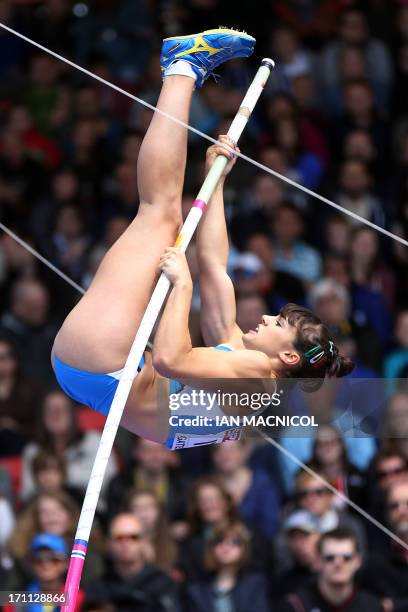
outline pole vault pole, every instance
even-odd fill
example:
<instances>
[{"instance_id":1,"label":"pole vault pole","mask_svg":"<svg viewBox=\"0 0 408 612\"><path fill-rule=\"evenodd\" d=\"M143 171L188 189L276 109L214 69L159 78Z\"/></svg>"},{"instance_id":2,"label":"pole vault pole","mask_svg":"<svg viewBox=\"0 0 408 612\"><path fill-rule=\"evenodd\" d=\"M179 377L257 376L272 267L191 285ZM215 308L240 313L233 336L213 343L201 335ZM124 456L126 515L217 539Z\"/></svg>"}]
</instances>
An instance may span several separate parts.
<instances>
[{"instance_id":1,"label":"pole vault pole","mask_svg":"<svg viewBox=\"0 0 408 612\"><path fill-rule=\"evenodd\" d=\"M73 546L65 588L66 602L62 607L62 612L74 612L92 525L107 465L122 416L133 382L137 376L137 368L170 287L170 282L162 272L141 322L124 367L104 428L85 495ZM218 155L208 173L176 241L176 246L185 251L195 231L205 209L228 162L226 156ZM234 142L238 141L248 121L274 66L273 60L266 58L262 62L228 131L228 135Z\"/></svg>"}]
</instances>

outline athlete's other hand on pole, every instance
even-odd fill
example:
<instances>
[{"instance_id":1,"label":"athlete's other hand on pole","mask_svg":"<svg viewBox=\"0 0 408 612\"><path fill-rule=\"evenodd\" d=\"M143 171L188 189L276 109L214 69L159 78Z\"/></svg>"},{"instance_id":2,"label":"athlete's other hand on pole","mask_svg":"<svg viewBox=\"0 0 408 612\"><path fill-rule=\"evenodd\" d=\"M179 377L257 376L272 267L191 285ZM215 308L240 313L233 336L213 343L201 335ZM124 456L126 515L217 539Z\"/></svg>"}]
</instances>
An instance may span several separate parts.
<instances>
[{"instance_id":1,"label":"athlete's other hand on pole","mask_svg":"<svg viewBox=\"0 0 408 612\"><path fill-rule=\"evenodd\" d=\"M224 178L229 173L235 164L237 159L236 153L241 151L240 150L237 145L226 135L220 135L218 138L219 143L215 144L208 148L206 155L206 173L208 172L217 156L222 155L226 157L229 161L223 173Z\"/></svg>"},{"instance_id":2,"label":"athlete's other hand on pole","mask_svg":"<svg viewBox=\"0 0 408 612\"><path fill-rule=\"evenodd\" d=\"M192 280L185 254L179 247L167 247L160 259L159 267L173 285L192 285Z\"/></svg>"}]
</instances>

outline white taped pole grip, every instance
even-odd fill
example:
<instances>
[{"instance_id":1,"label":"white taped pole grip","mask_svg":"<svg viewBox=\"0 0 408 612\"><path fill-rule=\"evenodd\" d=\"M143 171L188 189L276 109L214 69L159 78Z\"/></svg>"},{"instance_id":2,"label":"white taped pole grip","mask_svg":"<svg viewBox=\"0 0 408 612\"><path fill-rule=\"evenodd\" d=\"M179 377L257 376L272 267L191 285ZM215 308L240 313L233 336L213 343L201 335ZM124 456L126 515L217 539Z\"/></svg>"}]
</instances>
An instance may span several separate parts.
<instances>
[{"instance_id":1,"label":"white taped pole grip","mask_svg":"<svg viewBox=\"0 0 408 612\"><path fill-rule=\"evenodd\" d=\"M262 63L255 76L228 131L228 136L236 143L237 143L246 125L270 75L271 71L274 66L273 59L265 58ZM199 193L197 198L207 203L209 200L228 162L226 156L219 156L215 161L207 176Z\"/></svg>"}]
</instances>

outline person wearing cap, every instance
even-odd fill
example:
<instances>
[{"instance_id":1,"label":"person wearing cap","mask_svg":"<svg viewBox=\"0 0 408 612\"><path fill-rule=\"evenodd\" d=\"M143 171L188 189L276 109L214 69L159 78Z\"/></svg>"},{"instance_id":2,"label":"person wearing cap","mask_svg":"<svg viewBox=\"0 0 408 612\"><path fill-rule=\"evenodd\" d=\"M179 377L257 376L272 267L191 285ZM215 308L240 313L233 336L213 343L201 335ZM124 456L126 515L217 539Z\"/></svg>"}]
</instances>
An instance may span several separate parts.
<instances>
[{"instance_id":1,"label":"person wearing cap","mask_svg":"<svg viewBox=\"0 0 408 612\"><path fill-rule=\"evenodd\" d=\"M303 510L297 510L289 515L283 523L283 534L282 550L278 552L279 557L277 567L282 568L274 578L272 592L274 600L279 599L292 590L305 586L315 577L318 564L318 552L317 547L320 537L318 521L311 513ZM286 565L289 559L290 566Z\"/></svg>"},{"instance_id":2,"label":"person wearing cap","mask_svg":"<svg viewBox=\"0 0 408 612\"><path fill-rule=\"evenodd\" d=\"M62 594L64 590L65 578L68 566L69 552L64 539L57 535L49 533L42 533L35 536L31 542L30 551L28 558L28 564L33 576L33 580L22 589L34 594L52 594L58 596ZM52 612L55 608L55 604L31 603L24 608L29 612ZM84 592L79 590L75 611L80 612L84 596ZM12 605L7 605L2 609L6 612L13 612L18 609Z\"/></svg>"}]
</instances>

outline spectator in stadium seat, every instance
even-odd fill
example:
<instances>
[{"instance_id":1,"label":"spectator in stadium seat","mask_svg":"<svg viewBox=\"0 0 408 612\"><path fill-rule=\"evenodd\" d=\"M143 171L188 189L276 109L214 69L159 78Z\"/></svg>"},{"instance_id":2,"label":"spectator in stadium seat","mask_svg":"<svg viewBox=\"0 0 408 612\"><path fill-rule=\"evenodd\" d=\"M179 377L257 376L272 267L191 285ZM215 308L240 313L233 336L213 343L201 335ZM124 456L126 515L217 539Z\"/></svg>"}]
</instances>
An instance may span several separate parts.
<instances>
[{"instance_id":1,"label":"spectator in stadium seat","mask_svg":"<svg viewBox=\"0 0 408 612\"><path fill-rule=\"evenodd\" d=\"M316 575L318 567L318 550L317 546L321 535L317 519L311 513L303 510L298 510L288 515L283 524L283 530L275 545L276 557L276 569L273 579L273 584L271 591L275 602L288 593L308 585Z\"/></svg>"},{"instance_id":2,"label":"spectator in stadium seat","mask_svg":"<svg viewBox=\"0 0 408 612\"><path fill-rule=\"evenodd\" d=\"M37 434L33 441L25 447L23 454L23 464L21 496L25 501L34 494L34 485L31 468L33 459L40 449L59 455L65 461L67 468L67 484L84 492L89 480L94 459L100 442L101 434L95 431L81 432L78 427L76 411L72 401L61 391L50 391L45 397L42 406L42 411L38 425ZM118 468L115 456L113 453L108 462L107 471L98 508L102 512L105 508L105 496L110 479L116 475Z\"/></svg>"},{"instance_id":3,"label":"spectator in stadium seat","mask_svg":"<svg viewBox=\"0 0 408 612\"><path fill-rule=\"evenodd\" d=\"M343 150L344 141L350 131L361 128L368 131L377 151L382 151L382 159L384 159L384 152L389 150L389 134L387 130L387 122L383 116L376 111L374 101L374 94L370 83L365 79L350 79L344 84L343 91L343 95L344 113L338 117L331 127L330 132L334 152Z\"/></svg>"},{"instance_id":4,"label":"spectator in stadium seat","mask_svg":"<svg viewBox=\"0 0 408 612\"><path fill-rule=\"evenodd\" d=\"M146 548L145 536L141 523L133 514L121 513L116 516L110 524L108 545L112 564L106 573L98 580L90 584L86 591L88 597L99 600L111 602L119 608L121 612L132 612L137 609L143 612L176 612L180 609L178 599L176 585L170 577L153 564L146 560L150 553Z\"/></svg>"},{"instance_id":5,"label":"spectator in stadium seat","mask_svg":"<svg viewBox=\"0 0 408 612\"><path fill-rule=\"evenodd\" d=\"M34 380L44 384L50 384L54 379L49 357L52 345L57 329L55 325L51 322L49 316L50 298L48 289L42 281L32 278L21 278L14 283L11 289L9 309L4 312L0 319L0 332L15 344L17 356L23 373Z\"/></svg>"},{"instance_id":6,"label":"spectator in stadium seat","mask_svg":"<svg viewBox=\"0 0 408 612\"><path fill-rule=\"evenodd\" d=\"M408 479L408 463L407 459L398 454L390 448L378 452L373 461L374 473L377 484L376 488L377 496L379 491L385 494L391 486L400 481Z\"/></svg>"},{"instance_id":7,"label":"spectator in stadium seat","mask_svg":"<svg viewBox=\"0 0 408 612\"><path fill-rule=\"evenodd\" d=\"M234 522L240 520L239 512L231 496L225 489L216 477L212 476L199 478L195 483L189 497L189 506L187 512L188 536L180 543L180 566L187 580L200 579L205 572L204 567L204 551L206 543L215 529L227 522ZM269 545L251 528L251 568L263 570L269 560L270 552Z\"/></svg>"},{"instance_id":8,"label":"spectator in stadium seat","mask_svg":"<svg viewBox=\"0 0 408 612\"><path fill-rule=\"evenodd\" d=\"M25 104L18 104L10 110L7 125L18 134L22 136L23 142L27 151L45 165L48 171L51 171L57 167L61 161L61 153L58 146L54 140L43 135L39 132L35 125L29 110Z\"/></svg>"},{"instance_id":9,"label":"spectator in stadium seat","mask_svg":"<svg viewBox=\"0 0 408 612\"><path fill-rule=\"evenodd\" d=\"M366 227L358 227L354 229L351 240L351 247L350 251L351 259L351 274L353 283L358 286L362 286L367 288L378 294L382 294L389 312L393 312L395 308L395 288L396 280L392 271L384 265L384 255L381 250L381 246L378 233L372 228Z\"/></svg>"},{"instance_id":10,"label":"spectator in stadium seat","mask_svg":"<svg viewBox=\"0 0 408 612\"><path fill-rule=\"evenodd\" d=\"M340 433L334 426L328 425L323 425L318 428L314 441L312 456L308 466L320 474L335 488L349 499L363 508L367 508L367 485L365 473L350 462L345 445L344 441ZM347 508L346 504L341 499L334 497L333 502L338 509Z\"/></svg>"},{"instance_id":11,"label":"spectator in stadium seat","mask_svg":"<svg viewBox=\"0 0 408 612\"><path fill-rule=\"evenodd\" d=\"M357 128L354 130L349 132L344 140L343 153L343 159L358 159L362 161L366 164L372 176L378 177L382 177L385 170L384 166L379 159L379 155L372 138L368 131L363 128Z\"/></svg>"},{"instance_id":12,"label":"spectator in stadium seat","mask_svg":"<svg viewBox=\"0 0 408 612\"><path fill-rule=\"evenodd\" d=\"M180 520L184 515L188 480L183 473L174 466L174 455L162 445L149 440L135 437L129 463L123 471L112 479L107 491L108 517L112 518L123 501L127 492L131 488L152 490L164 506L171 521Z\"/></svg>"},{"instance_id":13,"label":"spectator in stadium seat","mask_svg":"<svg viewBox=\"0 0 408 612\"><path fill-rule=\"evenodd\" d=\"M320 164L323 168L327 165L329 154L324 127L324 120L312 98L315 94L310 73L301 73L292 80L292 94L277 93L266 102L266 115L271 134L265 141L270 144L275 142L272 136L274 132L274 126L278 125L280 121L287 119L295 121L298 127L300 140L303 152L311 153L320 160ZM290 151L285 151L285 147L278 147L286 159L286 165L289 161L287 155ZM274 163L267 165L278 171ZM292 196L292 188L286 186L290 191ZM308 158L310 163L313 158ZM315 170L319 167L315 164ZM286 177L289 172L285 172Z\"/></svg>"},{"instance_id":14,"label":"spectator in stadium seat","mask_svg":"<svg viewBox=\"0 0 408 612\"><path fill-rule=\"evenodd\" d=\"M173 575L177 557L177 545L172 535L170 523L167 516L164 508L157 495L151 489L131 489L127 494L123 506L123 510L134 515L139 520L146 538L146 543L150 544L151 550L151 562L168 574Z\"/></svg>"},{"instance_id":15,"label":"spectator in stadium seat","mask_svg":"<svg viewBox=\"0 0 408 612\"><path fill-rule=\"evenodd\" d=\"M59 168L53 175L50 186L49 193L44 197L38 200L36 204L32 209L30 213L30 222L31 234L35 239L43 250L50 250L50 244L53 219L57 210L61 207L68 205L76 205L81 207L81 209L86 210L90 207L88 202L87 208L84 194L80 191L78 177L74 170L68 166L64 166Z\"/></svg>"},{"instance_id":16,"label":"spectator in stadium seat","mask_svg":"<svg viewBox=\"0 0 408 612\"><path fill-rule=\"evenodd\" d=\"M349 265L349 260L346 256L334 253L329 253L325 255L323 263L323 278L330 278L340 284L349 289L351 283Z\"/></svg>"},{"instance_id":17,"label":"spectator in stadium seat","mask_svg":"<svg viewBox=\"0 0 408 612\"><path fill-rule=\"evenodd\" d=\"M351 293L353 308L354 312L363 314L367 322L375 331L382 341L385 348L389 348L392 334L392 327L391 314L395 309L395 299L396 279L392 271L385 266L379 240L378 233L371 228L361 227L354 230L351 241L350 262L351 278L352 282Z\"/></svg>"},{"instance_id":18,"label":"spectator in stadium seat","mask_svg":"<svg viewBox=\"0 0 408 612\"><path fill-rule=\"evenodd\" d=\"M57 492L66 492L79 506L83 498L83 490L67 485L67 464L65 458L61 455L55 453L54 451L40 448L33 458L31 464L31 474L34 486L33 496Z\"/></svg>"},{"instance_id":19,"label":"spectator in stadium seat","mask_svg":"<svg viewBox=\"0 0 408 612\"><path fill-rule=\"evenodd\" d=\"M363 161L358 159L348 158L340 164L339 175L338 189L334 196L335 201L343 207L355 214L382 227L386 227L386 216L382 205L378 197L374 194L372 189L373 181L372 177L367 166ZM358 225L361 222L352 220L353 225Z\"/></svg>"},{"instance_id":20,"label":"spectator in stadium seat","mask_svg":"<svg viewBox=\"0 0 408 612\"><path fill-rule=\"evenodd\" d=\"M18 515L14 530L8 543L8 549L14 561L14 566L10 576L8 585L10 589L22 589L29 576L30 570L27 561L32 539L39 533L49 533L63 538L69 548L72 544L79 517L79 509L75 502L66 492L56 492L39 495L27 506ZM92 545L88 554L89 558L84 571L84 579L85 583L97 576L102 572L102 559L100 554L101 546L101 537L96 523L92 532L91 540Z\"/></svg>"},{"instance_id":21,"label":"spectator in stadium seat","mask_svg":"<svg viewBox=\"0 0 408 612\"><path fill-rule=\"evenodd\" d=\"M15 127L7 127L2 130L0 141L0 201L4 221L25 232L29 232L28 218L30 210L30 201L45 194L47 187L47 177L44 164L26 147L23 136Z\"/></svg>"},{"instance_id":22,"label":"spectator in stadium seat","mask_svg":"<svg viewBox=\"0 0 408 612\"><path fill-rule=\"evenodd\" d=\"M274 265L276 270L289 273L303 281L306 284L316 281L319 277L321 272L321 258L318 251L303 241L301 237L304 231L304 223L302 213L293 204L285 203L278 207L274 214L273 221L273 230L275 241L275 254Z\"/></svg>"},{"instance_id":23,"label":"spectator in stadium seat","mask_svg":"<svg viewBox=\"0 0 408 612\"><path fill-rule=\"evenodd\" d=\"M394 333L396 342L396 346L393 351L388 354L384 361L384 376L389 379L395 379L402 377L402 371L408 364L408 308L398 313L395 324ZM390 381L389 389L395 389L395 383L391 380Z\"/></svg>"},{"instance_id":24,"label":"spectator in stadium seat","mask_svg":"<svg viewBox=\"0 0 408 612\"><path fill-rule=\"evenodd\" d=\"M386 501L389 488L396 483L408 479L408 462L406 458L401 455L391 446L387 446L387 441L383 440L383 448L377 453L372 462L368 471L369 513L381 523L385 525L386 519ZM375 525L368 524L367 529L369 546L371 551L377 551L388 548L388 543L382 534Z\"/></svg>"},{"instance_id":25,"label":"spectator in stadium seat","mask_svg":"<svg viewBox=\"0 0 408 612\"><path fill-rule=\"evenodd\" d=\"M268 278L269 282L264 289L263 292L268 302L268 307L271 312L276 312L288 302L294 302L301 305L305 303L305 293L302 281L290 272L275 269L275 254L271 237L265 233L253 233L248 238L246 242L246 247L249 252L255 254L263 263L269 273Z\"/></svg>"},{"instance_id":26,"label":"spectator in stadium seat","mask_svg":"<svg viewBox=\"0 0 408 612\"><path fill-rule=\"evenodd\" d=\"M403 612L408 609L408 585L405 578L408 570L408 478L392 483L387 491L386 502L386 511L387 525L390 529L406 546L387 537L387 549L371 556L363 570L362 583L366 587L379 595L383 599L383 612Z\"/></svg>"},{"instance_id":27,"label":"spectator in stadium seat","mask_svg":"<svg viewBox=\"0 0 408 612\"><path fill-rule=\"evenodd\" d=\"M215 474L233 499L241 515L247 524L257 529L261 535L271 541L276 533L278 527L279 509L280 500L276 486L269 474L258 468L253 469L248 466L248 462L251 446L245 439L240 441L217 445L212 450L212 456Z\"/></svg>"},{"instance_id":28,"label":"spectator in stadium seat","mask_svg":"<svg viewBox=\"0 0 408 612\"><path fill-rule=\"evenodd\" d=\"M312 288L309 293L308 300L310 306L329 328L334 336L351 334L357 343L357 358L365 365L378 371L382 360L382 346L378 336L366 320L355 317L352 308L351 297L347 289L343 286L331 279L321 279Z\"/></svg>"},{"instance_id":29,"label":"spectator in stadium seat","mask_svg":"<svg viewBox=\"0 0 408 612\"><path fill-rule=\"evenodd\" d=\"M272 33L271 47L274 55L278 61L277 66L277 77L276 81L280 80L280 88L290 88L291 81L300 74L312 72L314 64L314 58L309 49L303 48L299 39L295 31L289 27L285 26L278 26Z\"/></svg>"},{"instance_id":30,"label":"spectator in stadium seat","mask_svg":"<svg viewBox=\"0 0 408 612\"><path fill-rule=\"evenodd\" d=\"M337 509L335 503L335 495L316 477L305 471L299 471L296 477L296 490L295 494L296 504L300 509L310 512L316 519L321 533L325 533L334 529L346 527L351 530L358 542L359 549L363 555L367 551L365 531L362 523L356 516L351 514L345 509L341 510ZM322 474L316 472L317 475L324 478Z\"/></svg>"},{"instance_id":31,"label":"spectator in stadium seat","mask_svg":"<svg viewBox=\"0 0 408 612\"><path fill-rule=\"evenodd\" d=\"M6 31L2 30L0 37L0 79L2 87L2 95L8 93L20 82L24 72L23 65L29 55L30 50L22 40L14 35ZM10 27L18 29L21 25L17 10L17 6L13 0L4 0L0 5L0 22Z\"/></svg>"},{"instance_id":32,"label":"spectator in stadium seat","mask_svg":"<svg viewBox=\"0 0 408 612\"><path fill-rule=\"evenodd\" d=\"M400 391L397 389L395 393L390 397L384 419L383 438L387 445L387 448L391 448L395 450L400 447L402 455L408 459L408 453L405 449L407 445L406 440L408 441L408 390L403 386ZM406 381L402 381L403 385Z\"/></svg>"},{"instance_id":33,"label":"spectator in stadium seat","mask_svg":"<svg viewBox=\"0 0 408 612\"><path fill-rule=\"evenodd\" d=\"M292 118L287 118L281 120L275 124L273 128L274 136L274 143L286 154L289 164L290 172L294 179L309 189L315 189L319 186L323 171L323 165L322 161L317 155L306 149L305 139L302 138L300 125L299 121Z\"/></svg>"},{"instance_id":34,"label":"spectator in stadium seat","mask_svg":"<svg viewBox=\"0 0 408 612\"><path fill-rule=\"evenodd\" d=\"M383 438L385 447L392 450L403 457L408 461L408 390L403 380L403 384L400 391L397 389L390 399L385 414L383 428Z\"/></svg>"},{"instance_id":35,"label":"spectator in stadium seat","mask_svg":"<svg viewBox=\"0 0 408 612\"><path fill-rule=\"evenodd\" d=\"M51 231L51 237L49 241L49 248L44 248L44 254L60 268L64 271L72 278L77 281L79 280L83 269L86 255L89 247L90 239L87 233L84 217L79 207L73 204L67 204L60 206L56 212L55 210L53 227Z\"/></svg>"},{"instance_id":36,"label":"spectator in stadium seat","mask_svg":"<svg viewBox=\"0 0 408 612\"><path fill-rule=\"evenodd\" d=\"M355 577L362 563L362 560L357 541L353 533L346 529L335 529L321 536L319 544L319 569L316 583L307 586L302 589L294 590L285 597L283 602L278 608L278 612L313 612L317 610L323 610L329 612L335 612L339 609L343 612L361 612L361 610L370 610L370 612L383 612L381 601L378 597L358 587Z\"/></svg>"},{"instance_id":37,"label":"spectator in stadium seat","mask_svg":"<svg viewBox=\"0 0 408 612\"><path fill-rule=\"evenodd\" d=\"M347 44L342 47L338 56L338 78L337 82L326 86L323 92L325 102L333 115L339 115L343 110L342 88L345 82L350 79L365 79L367 69L363 50L358 45Z\"/></svg>"},{"instance_id":38,"label":"spectator in stadium seat","mask_svg":"<svg viewBox=\"0 0 408 612\"><path fill-rule=\"evenodd\" d=\"M56 59L47 54L40 52L36 52L30 57L29 74L29 80L26 84L25 99L27 105L34 119L36 126L43 135L50 136L55 135L58 131L66 122L70 108L66 88L62 87L61 81L62 73L62 64Z\"/></svg>"},{"instance_id":39,"label":"spectator in stadium seat","mask_svg":"<svg viewBox=\"0 0 408 612\"><path fill-rule=\"evenodd\" d=\"M112 154L117 151L120 143L121 129L119 124L111 114L104 111L101 97L99 95L99 91L95 81L88 80L80 85L76 91L74 103L74 118L92 119L95 123L96 129L102 145L108 149Z\"/></svg>"},{"instance_id":40,"label":"spectator in stadium seat","mask_svg":"<svg viewBox=\"0 0 408 612\"><path fill-rule=\"evenodd\" d=\"M66 538L67 542L74 535L74 531L79 514L78 509L75 503L69 495L63 492L56 492L38 495L33 501L20 512L14 531L10 540L9 547L11 554L18 559L24 559L28 552L30 547L30 542L37 532L44 532L51 533Z\"/></svg>"},{"instance_id":41,"label":"spectator in stadium seat","mask_svg":"<svg viewBox=\"0 0 408 612\"><path fill-rule=\"evenodd\" d=\"M262 173L248 179L246 185L241 188L243 195L238 197L231 214L231 219L229 226L233 244L241 250L245 248L245 242L252 233L269 233L269 224L275 210L290 197L291 201L298 202L299 194L270 174ZM273 146L265 146L260 149L257 161L277 172L291 178L295 178L291 173L287 156L283 150Z\"/></svg>"},{"instance_id":42,"label":"spectator in stadium seat","mask_svg":"<svg viewBox=\"0 0 408 612\"><path fill-rule=\"evenodd\" d=\"M96 219L97 226L103 233L106 229L106 226L109 220L113 217L119 216L127 218L129 223L136 213L139 205L139 199L137 187L137 178L134 172L134 167L133 162L127 161L122 161L114 168L114 176L112 192L107 194L103 197L101 206L102 210L100 219Z\"/></svg>"},{"instance_id":43,"label":"spectator in stadium seat","mask_svg":"<svg viewBox=\"0 0 408 612\"><path fill-rule=\"evenodd\" d=\"M67 545L64 539L57 535L50 533L39 533L33 539L30 545L30 549L27 560L27 564L31 571L32 577L29 583L24 586L24 590L34 594L47 593L57 595L61 595L64 591L64 586L66 574L68 567L69 554ZM29 612L39 612L48 606L44 604L35 603L27 605L26 610ZM84 591L80 589L77 596L76 604L74 608L75 612L80 612L82 603L84 598ZM13 612L19 610L19 606L9 605L4 605L3 612Z\"/></svg>"},{"instance_id":44,"label":"spectator in stadium seat","mask_svg":"<svg viewBox=\"0 0 408 612\"><path fill-rule=\"evenodd\" d=\"M335 255L347 257L349 254L349 250L351 235L351 224L347 218L344 215L336 214L328 217L323 231L325 242L325 246L328 252Z\"/></svg>"},{"instance_id":45,"label":"spectator in stadium seat","mask_svg":"<svg viewBox=\"0 0 408 612\"><path fill-rule=\"evenodd\" d=\"M185 612L216 612L221 609L228 609L237 612L246 612L251 609L261 612L270 612L271 608L268 599L268 591L265 573L249 571L250 547L250 535L244 524L239 522L231 522L216 528L207 542L204 554L205 561L204 565L208 574L200 580L187 582L185 589Z\"/></svg>"},{"instance_id":46,"label":"spectator in stadium seat","mask_svg":"<svg viewBox=\"0 0 408 612\"><path fill-rule=\"evenodd\" d=\"M364 59L367 67L366 74L379 96L379 108L387 111L393 75L390 54L383 42L370 36L367 19L363 11L357 6L351 6L341 13L337 40L331 42L324 48L321 56L320 77L323 87L333 87L340 84L341 73L338 69L340 57L344 48L351 45L360 48L364 54Z\"/></svg>"},{"instance_id":47,"label":"spectator in stadium seat","mask_svg":"<svg viewBox=\"0 0 408 612\"><path fill-rule=\"evenodd\" d=\"M41 398L43 394L43 388L22 374L17 357L14 344L6 337L0 335L0 456L12 456L20 454L24 445L32 433L36 418L39 411Z\"/></svg>"},{"instance_id":48,"label":"spectator in stadium seat","mask_svg":"<svg viewBox=\"0 0 408 612\"><path fill-rule=\"evenodd\" d=\"M260 294L253 292L255 293L248 293L237 297L237 323L243 331L245 333L251 329L255 328L261 318L263 313L267 312L267 305L265 300Z\"/></svg>"}]
</instances>

